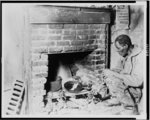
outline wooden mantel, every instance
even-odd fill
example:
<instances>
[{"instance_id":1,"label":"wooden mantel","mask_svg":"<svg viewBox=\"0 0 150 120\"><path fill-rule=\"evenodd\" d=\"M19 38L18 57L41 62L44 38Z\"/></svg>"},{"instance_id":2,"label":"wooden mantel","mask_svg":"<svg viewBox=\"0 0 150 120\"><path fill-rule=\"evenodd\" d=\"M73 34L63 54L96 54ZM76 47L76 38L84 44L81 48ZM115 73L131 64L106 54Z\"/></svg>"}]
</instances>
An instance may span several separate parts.
<instances>
[{"instance_id":1,"label":"wooden mantel","mask_svg":"<svg viewBox=\"0 0 150 120\"><path fill-rule=\"evenodd\" d=\"M30 23L68 23L72 24L81 23L89 23L87 24L94 23L99 23L105 24L110 23L111 20L110 15L110 9L106 8L95 8L71 7L52 6L48 5L38 5L40 6L35 6L29 10Z\"/></svg>"}]
</instances>

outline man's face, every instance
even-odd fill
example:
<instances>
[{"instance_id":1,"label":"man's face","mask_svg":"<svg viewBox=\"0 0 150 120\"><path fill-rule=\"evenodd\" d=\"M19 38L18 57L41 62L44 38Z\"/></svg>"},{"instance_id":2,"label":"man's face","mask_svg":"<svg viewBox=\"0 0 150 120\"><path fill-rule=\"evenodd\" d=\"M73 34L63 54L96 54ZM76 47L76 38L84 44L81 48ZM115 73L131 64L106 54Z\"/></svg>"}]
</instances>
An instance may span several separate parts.
<instances>
[{"instance_id":1,"label":"man's face","mask_svg":"<svg viewBox=\"0 0 150 120\"><path fill-rule=\"evenodd\" d=\"M123 57L125 57L127 55L128 51L128 45L124 46L122 46L117 42L115 42L115 47L117 48L117 52Z\"/></svg>"}]
</instances>

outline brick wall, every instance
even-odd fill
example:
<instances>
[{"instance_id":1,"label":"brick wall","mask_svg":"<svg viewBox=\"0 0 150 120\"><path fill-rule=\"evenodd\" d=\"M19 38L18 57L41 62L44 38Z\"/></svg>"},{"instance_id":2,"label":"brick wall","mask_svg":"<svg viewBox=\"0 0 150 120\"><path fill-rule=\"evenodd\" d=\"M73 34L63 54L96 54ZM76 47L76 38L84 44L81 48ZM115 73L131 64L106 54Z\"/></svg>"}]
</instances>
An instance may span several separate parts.
<instances>
[{"instance_id":1,"label":"brick wall","mask_svg":"<svg viewBox=\"0 0 150 120\"><path fill-rule=\"evenodd\" d=\"M42 108L43 108L44 104L42 101L43 97L46 93L44 89L44 84L45 84L47 80L46 79L48 76L48 55L54 54L69 53L80 52L93 51L89 54L80 62L84 64L84 65L88 65L97 72L101 73L102 69L105 67L106 51L107 36L108 26L107 24L31 24L31 29L32 51L32 76L31 85L33 88L33 101L36 100L36 102L33 102L33 109L37 112L41 112Z\"/></svg>"},{"instance_id":2,"label":"brick wall","mask_svg":"<svg viewBox=\"0 0 150 120\"><path fill-rule=\"evenodd\" d=\"M43 24L33 24L32 27L32 52L35 53L45 53L47 54L60 53L84 51L89 51L98 48L98 44L102 46L105 42L105 31L106 25L104 24Z\"/></svg>"}]
</instances>

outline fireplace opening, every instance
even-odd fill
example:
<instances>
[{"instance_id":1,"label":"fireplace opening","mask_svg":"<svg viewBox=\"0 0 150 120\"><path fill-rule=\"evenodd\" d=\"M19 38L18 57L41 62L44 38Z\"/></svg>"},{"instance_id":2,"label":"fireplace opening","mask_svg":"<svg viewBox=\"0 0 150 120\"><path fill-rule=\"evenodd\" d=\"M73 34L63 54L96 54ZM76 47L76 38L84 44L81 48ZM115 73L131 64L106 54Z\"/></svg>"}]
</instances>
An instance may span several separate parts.
<instances>
[{"instance_id":1,"label":"fireplace opening","mask_svg":"<svg viewBox=\"0 0 150 120\"><path fill-rule=\"evenodd\" d=\"M75 76L78 69L79 68L75 65L78 64L91 68L89 67L93 68L92 67L90 63L87 59L88 55L90 55L91 52L77 52L75 53L70 53L56 54L52 54L48 55L48 73L47 82L45 83L45 87L46 93L51 92L49 91L54 92L60 90L62 88L62 84L64 84L67 79L72 78Z\"/></svg>"},{"instance_id":2,"label":"fireplace opening","mask_svg":"<svg viewBox=\"0 0 150 120\"><path fill-rule=\"evenodd\" d=\"M48 74L47 81L45 84L46 95L42 97L44 97L43 101L45 106L45 110L48 111L48 114L59 114L62 112L64 112L69 109L73 109L82 110L86 112L87 108L90 104L92 101L95 105L99 102L110 98L108 89L107 88L103 83L103 79L101 77L101 73L97 72L97 69L101 69L96 66L101 64L98 62L93 62L96 57L96 61L102 61L101 57L97 57L103 55L102 53L98 52L95 50L96 51L80 52L67 53L55 54L48 54ZM87 109L91 111L91 108Z\"/></svg>"}]
</instances>

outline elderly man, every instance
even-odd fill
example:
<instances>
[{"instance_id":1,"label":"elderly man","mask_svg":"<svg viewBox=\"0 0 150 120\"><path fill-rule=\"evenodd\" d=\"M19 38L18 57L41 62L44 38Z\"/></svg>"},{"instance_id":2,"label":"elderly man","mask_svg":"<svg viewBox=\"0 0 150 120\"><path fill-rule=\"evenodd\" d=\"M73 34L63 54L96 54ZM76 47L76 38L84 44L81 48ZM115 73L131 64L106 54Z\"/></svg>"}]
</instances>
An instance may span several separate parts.
<instances>
[{"instance_id":1,"label":"elderly man","mask_svg":"<svg viewBox=\"0 0 150 120\"><path fill-rule=\"evenodd\" d=\"M122 59L118 62L118 66L114 69L105 69L103 72L104 77L106 82L107 87L108 86L111 96L112 96L109 102L110 105L123 104L127 106L128 105L135 106L135 104L139 102L141 95L142 97L142 92L141 92L143 85L143 52L140 48L135 45L132 44L130 39L129 36L123 34L123 35L118 36L115 41L115 43L114 43L118 53L122 56Z\"/></svg>"}]
</instances>

